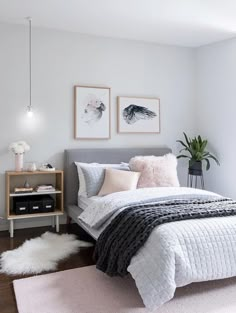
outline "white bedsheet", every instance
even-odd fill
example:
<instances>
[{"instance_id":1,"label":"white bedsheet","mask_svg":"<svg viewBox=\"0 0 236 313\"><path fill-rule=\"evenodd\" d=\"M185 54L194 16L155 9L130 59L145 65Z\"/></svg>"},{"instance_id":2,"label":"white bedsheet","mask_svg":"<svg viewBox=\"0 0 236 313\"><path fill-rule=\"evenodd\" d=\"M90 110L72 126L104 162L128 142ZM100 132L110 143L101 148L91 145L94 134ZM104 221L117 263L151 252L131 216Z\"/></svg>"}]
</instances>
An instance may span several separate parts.
<instances>
[{"instance_id":1,"label":"white bedsheet","mask_svg":"<svg viewBox=\"0 0 236 313\"><path fill-rule=\"evenodd\" d=\"M128 269L135 281L140 294L146 307L150 309L155 309L172 298L177 287L186 285L192 282L211 280L229 277L236 276L236 216L228 217L209 218L174 222L161 225L155 228L144 245L132 259ZM148 189L140 189L133 191L116 193L99 199L91 205L80 215L80 219L85 223L98 229L106 222L113 219L122 209L125 204L139 202L145 199L150 199L158 197L162 200L173 198L186 198L194 196L203 197L220 196L210 192L188 188L152 188Z\"/></svg>"}]
</instances>

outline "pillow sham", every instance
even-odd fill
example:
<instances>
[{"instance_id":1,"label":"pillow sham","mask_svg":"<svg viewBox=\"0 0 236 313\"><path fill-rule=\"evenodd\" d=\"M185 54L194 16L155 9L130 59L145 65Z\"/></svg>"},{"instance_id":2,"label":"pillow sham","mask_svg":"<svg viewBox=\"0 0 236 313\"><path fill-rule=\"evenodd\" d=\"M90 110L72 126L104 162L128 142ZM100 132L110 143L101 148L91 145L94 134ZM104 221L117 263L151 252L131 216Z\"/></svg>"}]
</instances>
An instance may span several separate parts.
<instances>
[{"instance_id":1,"label":"pillow sham","mask_svg":"<svg viewBox=\"0 0 236 313\"><path fill-rule=\"evenodd\" d=\"M137 188L154 187L179 187L179 182L177 174L177 158L172 154L170 153L163 156L137 156L131 159L129 163L131 171L142 172L139 179Z\"/></svg>"},{"instance_id":2,"label":"pillow sham","mask_svg":"<svg viewBox=\"0 0 236 313\"><path fill-rule=\"evenodd\" d=\"M107 164L91 163L87 163L75 162L77 166L79 179L79 182L82 182L81 187L80 185L78 195L80 196L91 197L97 195L103 183L105 176L105 168L115 168L117 169L129 171L129 167L128 163L114 164Z\"/></svg>"},{"instance_id":3,"label":"pillow sham","mask_svg":"<svg viewBox=\"0 0 236 313\"><path fill-rule=\"evenodd\" d=\"M136 172L127 171L108 168L105 171L105 178L102 186L98 194L98 196L102 196L117 192L136 189L137 185L140 175L140 173Z\"/></svg>"},{"instance_id":4,"label":"pillow sham","mask_svg":"<svg viewBox=\"0 0 236 313\"><path fill-rule=\"evenodd\" d=\"M82 196L87 197L86 186L85 180L82 170L80 166L80 164L83 164L81 163L75 162L75 164L77 168L79 183L79 185L78 196Z\"/></svg>"}]
</instances>

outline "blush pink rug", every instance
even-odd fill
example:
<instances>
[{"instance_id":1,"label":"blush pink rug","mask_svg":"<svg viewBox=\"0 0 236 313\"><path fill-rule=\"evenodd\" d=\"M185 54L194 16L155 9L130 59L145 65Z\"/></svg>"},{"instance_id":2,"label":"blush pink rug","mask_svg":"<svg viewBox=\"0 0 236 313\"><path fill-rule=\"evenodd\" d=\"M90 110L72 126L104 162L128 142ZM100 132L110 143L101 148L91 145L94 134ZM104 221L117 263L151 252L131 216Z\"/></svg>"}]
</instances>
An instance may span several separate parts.
<instances>
[{"instance_id":1,"label":"blush pink rug","mask_svg":"<svg viewBox=\"0 0 236 313\"><path fill-rule=\"evenodd\" d=\"M17 280L14 281L14 287L17 303L19 313L149 313L144 307L135 285L134 281L130 278L123 279L119 278L111 278L100 272L93 266L80 268ZM193 284L177 289L175 298L152 313L236 313L236 277L231 279Z\"/></svg>"}]
</instances>

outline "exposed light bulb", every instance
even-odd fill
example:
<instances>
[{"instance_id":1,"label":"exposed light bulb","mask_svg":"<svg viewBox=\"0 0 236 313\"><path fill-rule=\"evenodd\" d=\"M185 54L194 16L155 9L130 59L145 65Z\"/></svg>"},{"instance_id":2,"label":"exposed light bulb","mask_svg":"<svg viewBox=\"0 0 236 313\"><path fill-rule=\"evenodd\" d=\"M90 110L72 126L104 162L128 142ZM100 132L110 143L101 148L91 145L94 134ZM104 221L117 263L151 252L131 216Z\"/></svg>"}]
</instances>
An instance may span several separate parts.
<instances>
[{"instance_id":1,"label":"exposed light bulb","mask_svg":"<svg viewBox=\"0 0 236 313\"><path fill-rule=\"evenodd\" d=\"M31 118L32 116L33 118L33 110L31 106L28 106L27 109L27 116Z\"/></svg>"}]
</instances>

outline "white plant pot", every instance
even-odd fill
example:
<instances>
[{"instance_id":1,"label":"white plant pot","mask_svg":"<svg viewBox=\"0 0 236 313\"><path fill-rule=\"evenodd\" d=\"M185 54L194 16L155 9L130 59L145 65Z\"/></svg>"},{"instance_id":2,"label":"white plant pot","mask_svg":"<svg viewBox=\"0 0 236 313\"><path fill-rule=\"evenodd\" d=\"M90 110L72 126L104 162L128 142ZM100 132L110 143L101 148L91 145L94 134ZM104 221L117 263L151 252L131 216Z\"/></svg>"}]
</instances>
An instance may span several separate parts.
<instances>
[{"instance_id":1,"label":"white plant pot","mask_svg":"<svg viewBox=\"0 0 236 313\"><path fill-rule=\"evenodd\" d=\"M15 154L15 171L19 172L23 170L23 153L21 154Z\"/></svg>"}]
</instances>

